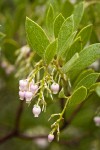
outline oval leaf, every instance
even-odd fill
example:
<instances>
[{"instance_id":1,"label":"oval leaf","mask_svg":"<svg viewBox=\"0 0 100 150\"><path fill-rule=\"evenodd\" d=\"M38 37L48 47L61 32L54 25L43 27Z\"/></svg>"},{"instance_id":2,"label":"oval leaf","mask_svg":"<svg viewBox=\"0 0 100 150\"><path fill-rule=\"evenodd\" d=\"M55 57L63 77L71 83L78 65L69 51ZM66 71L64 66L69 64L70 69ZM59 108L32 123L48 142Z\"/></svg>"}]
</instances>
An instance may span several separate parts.
<instances>
[{"instance_id":1,"label":"oval leaf","mask_svg":"<svg viewBox=\"0 0 100 150\"><path fill-rule=\"evenodd\" d=\"M92 29L92 25L89 25L85 27L78 33L77 37L81 37L82 47L84 47L87 43L90 37Z\"/></svg>"},{"instance_id":2,"label":"oval leaf","mask_svg":"<svg viewBox=\"0 0 100 150\"><path fill-rule=\"evenodd\" d=\"M50 62L51 62L55 55L57 50L57 40L55 40L55 41L49 44L45 52L45 60L48 65Z\"/></svg>"},{"instance_id":3,"label":"oval leaf","mask_svg":"<svg viewBox=\"0 0 100 150\"><path fill-rule=\"evenodd\" d=\"M71 46L68 50L67 54L66 55L66 61L70 60L72 56L76 53L79 53L80 52L82 48L81 39L82 38L78 37Z\"/></svg>"},{"instance_id":4,"label":"oval leaf","mask_svg":"<svg viewBox=\"0 0 100 150\"><path fill-rule=\"evenodd\" d=\"M66 64L62 67L62 71L65 73L69 71L73 65L79 57L79 54L77 52Z\"/></svg>"},{"instance_id":5,"label":"oval leaf","mask_svg":"<svg viewBox=\"0 0 100 150\"><path fill-rule=\"evenodd\" d=\"M79 54L79 59L77 61L69 71L68 74L72 79L81 71L91 64L96 60L99 58L100 58L100 43L95 43L97 44L93 44L89 46L82 50Z\"/></svg>"},{"instance_id":6,"label":"oval leaf","mask_svg":"<svg viewBox=\"0 0 100 150\"><path fill-rule=\"evenodd\" d=\"M46 25L49 36L52 37L53 35L53 25L54 15L54 11L52 5L50 5L48 11L47 10L46 21Z\"/></svg>"},{"instance_id":7,"label":"oval leaf","mask_svg":"<svg viewBox=\"0 0 100 150\"><path fill-rule=\"evenodd\" d=\"M72 34L74 25L73 18L73 16L72 16L68 18L67 18L62 25L59 32L58 37L58 53L60 54L62 52L62 48L63 46L66 42L70 35Z\"/></svg>"},{"instance_id":8,"label":"oval leaf","mask_svg":"<svg viewBox=\"0 0 100 150\"><path fill-rule=\"evenodd\" d=\"M69 35L69 37L66 41L61 50L61 51L58 52L58 57L62 57L62 59L65 59L68 52L69 47L71 46L75 37L76 33L77 32L73 32L71 35L70 37Z\"/></svg>"},{"instance_id":9,"label":"oval leaf","mask_svg":"<svg viewBox=\"0 0 100 150\"><path fill-rule=\"evenodd\" d=\"M83 2L79 2L81 3L77 4L75 8L73 13L74 23L74 29L75 31L78 27L83 15L84 11L84 3Z\"/></svg>"},{"instance_id":10,"label":"oval leaf","mask_svg":"<svg viewBox=\"0 0 100 150\"><path fill-rule=\"evenodd\" d=\"M63 16L61 15L63 14L60 14L55 18L54 23L54 34L56 39L58 36L59 31L61 26L62 26L62 24L64 21L65 20Z\"/></svg>"},{"instance_id":11,"label":"oval leaf","mask_svg":"<svg viewBox=\"0 0 100 150\"><path fill-rule=\"evenodd\" d=\"M85 100L85 99L87 95L87 91L86 87L82 86L81 87L74 91L70 98L69 97L69 102L68 106L73 106L71 105L75 106L79 104L84 100Z\"/></svg>"},{"instance_id":12,"label":"oval leaf","mask_svg":"<svg viewBox=\"0 0 100 150\"><path fill-rule=\"evenodd\" d=\"M28 18L26 18L26 33L27 39L29 46L33 49L31 50L35 50L38 55L42 57L44 56L44 54L45 50L49 43L49 41L45 33L41 27L36 23L30 19Z\"/></svg>"},{"instance_id":13,"label":"oval leaf","mask_svg":"<svg viewBox=\"0 0 100 150\"><path fill-rule=\"evenodd\" d=\"M78 83L79 82L88 75L94 72L94 70L93 69L89 69L87 70L86 70L79 74L79 75L75 81L73 85L73 88L75 88L75 87Z\"/></svg>"},{"instance_id":14,"label":"oval leaf","mask_svg":"<svg viewBox=\"0 0 100 150\"><path fill-rule=\"evenodd\" d=\"M92 73L88 75L79 82L76 86L74 90L82 86L83 86L89 89L90 88L92 84L94 84L100 75L99 73Z\"/></svg>"}]
</instances>

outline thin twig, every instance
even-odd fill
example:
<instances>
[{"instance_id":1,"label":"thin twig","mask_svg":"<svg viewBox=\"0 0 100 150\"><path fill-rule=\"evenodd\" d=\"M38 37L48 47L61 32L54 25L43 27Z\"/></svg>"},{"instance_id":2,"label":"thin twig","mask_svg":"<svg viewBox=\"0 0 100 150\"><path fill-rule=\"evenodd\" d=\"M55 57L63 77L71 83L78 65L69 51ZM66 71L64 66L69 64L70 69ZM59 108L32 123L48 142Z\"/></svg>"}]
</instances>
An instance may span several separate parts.
<instances>
[{"instance_id":1,"label":"thin twig","mask_svg":"<svg viewBox=\"0 0 100 150\"><path fill-rule=\"evenodd\" d=\"M8 140L9 139L11 139L14 135L15 134L12 130L11 132L4 136L5 137L0 138L0 143L2 143Z\"/></svg>"}]
</instances>

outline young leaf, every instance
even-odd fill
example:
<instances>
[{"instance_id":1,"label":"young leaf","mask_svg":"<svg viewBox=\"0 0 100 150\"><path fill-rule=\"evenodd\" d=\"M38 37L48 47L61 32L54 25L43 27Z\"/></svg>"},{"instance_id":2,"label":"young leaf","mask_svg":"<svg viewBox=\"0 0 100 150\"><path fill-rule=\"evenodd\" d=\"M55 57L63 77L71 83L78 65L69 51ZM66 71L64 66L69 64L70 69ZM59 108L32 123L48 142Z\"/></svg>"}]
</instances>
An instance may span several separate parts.
<instances>
[{"instance_id":1,"label":"young leaf","mask_svg":"<svg viewBox=\"0 0 100 150\"><path fill-rule=\"evenodd\" d=\"M49 36L52 37L53 33L53 25L54 15L54 11L52 5L50 5L48 11L47 10L46 21L46 25Z\"/></svg>"},{"instance_id":2,"label":"young leaf","mask_svg":"<svg viewBox=\"0 0 100 150\"><path fill-rule=\"evenodd\" d=\"M74 29L75 31L78 27L83 15L84 11L84 3L83 2L79 2L81 3L77 4L75 8L73 13L74 23Z\"/></svg>"},{"instance_id":3,"label":"young leaf","mask_svg":"<svg viewBox=\"0 0 100 150\"><path fill-rule=\"evenodd\" d=\"M71 34L72 34L74 25L73 18L73 16L71 16L65 20L60 29L58 36L58 53L60 54L62 52L62 48L63 46L66 42Z\"/></svg>"},{"instance_id":4,"label":"young leaf","mask_svg":"<svg viewBox=\"0 0 100 150\"><path fill-rule=\"evenodd\" d=\"M6 35L4 33L0 32L0 40L4 38Z\"/></svg>"},{"instance_id":5,"label":"young leaf","mask_svg":"<svg viewBox=\"0 0 100 150\"><path fill-rule=\"evenodd\" d=\"M63 87L59 93L58 97L61 98L66 98L65 93L64 95L64 90Z\"/></svg>"},{"instance_id":6,"label":"young leaf","mask_svg":"<svg viewBox=\"0 0 100 150\"><path fill-rule=\"evenodd\" d=\"M76 53L79 53L81 51L82 47L81 39L82 38L78 37L71 46L68 50L68 51L65 57L66 57L66 61L70 60L72 56Z\"/></svg>"},{"instance_id":7,"label":"young leaf","mask_svg":"<svg viewBox=\"0 0 100 150\"><path fill-rule=\"evenodd\" d=\"M72 13L74 8L74 5L68 0L67 0L63 3L62 8L62 13L65 18L69 17Z\"/></svg>"},{"instance_id":8,"label":"young leaf","mask_svg":"<svg viewBox=\"0 0 100 150\"><path fill-rule=\"evenodd\" d=\"M35 50L38 55L42 57L44 56L44 54L45 50L49 43L49 41L45 33L41 27L36 23L30 19L28 18L26 18L26 34L28 43L32 49L33 50Z\"/></svg>"},{"instance_id":9,"label":"young leaf","mask_svg":"<svg viewBox=\"0 0 100 150\"><path fill-rule=\"evenodd\" d=\"M78 76L78 77L75 81L73 85L73 87L74 89L76 85L84 78L88 75L94 72L94 70L93 69L89 69L84 71Z\"/></svg>"},{"instance_id":10,"label":"young leaf","mask_svg":"<svg viewBox=\"0 0 100 150\"><path fill-rule=\"evenodd\" d=\"M53 41L55 42L50 43L46 49L45 54L45 60L48 65L52 60L56 53L57 49L57 40Z\"/></svg>"},{"instance_id":11,"label":"young leaf","mask_svg":"<svg viewBox=\"0 0 100 150\"><path fill-rule=\"evenodd\" d=\"M93 44L83 49L79 54L79 59L77 61L69 71L68 74L71 78L73 78L81 71L91 64L96 60L99 58L100 58L100 43L95 43L97 44Z\"/></svg>"},{"instance_id":12,"label":"young leaf","mask_svg":"<svg viewBox=\"0 0 100 150\"><path fill-rule=\"evenodd\" d=\"M92 84L94 84L100 75L99 73L92 73L88 75L81 80L76 86L74 90L75 90L80 87L83 86L87 88L88 90L90 88Z\"/></svg>"},{"instance_id":13,"label":"young leaf","mask_svg":"<svg viewBox=\"0 0 100 150\"><path fill-rule=\"evenodd\" d=\"M92 25L89 25L85 27L78 33L77 37L81 37L82 47L84 47L87 43L90 37L92 30Z\"/></svg>"},{"instance_id":14,"label":"young leaf","mask_svg":"<svg viewBox=\"0 0 100 150\"><path fill-rule=\"evenodd\" d=\"M73 42L74 38L75 38L76 32L73 32L69 38L67 39L65 43L62 47L62 48L58 53L58 57L62 57L62 59L65 59L69 48Z\"/></svg>"},{"instance_id":15,"label":"young leaf","mask_svg":"<svg viewBox=\"0 0 100 150\"><path fill-rule=\"evenodd\" d=\"M100 97L100 85L98 85L96 89L96 92L99 97Z\"/></svg>"},{"instance_id":16,"label":"young leaf","mask_svg":"<svg viewBox=\"0 0 100 150\"><path fill-rule=\"evenodd\" d=\"M62 71L65 73L66 73L70 70L73 65L77 60L79 58L79 54L77 52L66 64L62 67Z\"/></svg>"},{"instance_id":17,"label":"young leaf","mask_svg":"<svg viewBox=\"0 0 100 150\"><path fill-rule=\"evenodd\" d=\"M92 84L90 88L89 89L89 94L90 94L94 91L96 91L96 89L99 85L100 87L100 82L99 82Z\"/></svg>"},{"instance_id":18,"label":"young leaf","mask_svg":"<svg viewBox=\"0 0 100 150\"><path fill-rule=\"evenodd\" d=\"M82 86L81 87L74 91L70 98L69 97L69 102L68 107L74 106L75 108L76 106L76 105L80 104L83 100L84 101L87 95L87 91L86 87Z\"/></svg>"},{"instance_id":19,"label":"young leaf","mask_svg":"<svg viewBox=\"0 0 100 150\"><path fill-rule=\"evenodd\" d=\"M62 26L62 24L64 21L65 20L62 14L60 14L55 18L54 23L54 34L56 39L58 36L59 31L61 26Z\"/></svg>"}]
</instances>

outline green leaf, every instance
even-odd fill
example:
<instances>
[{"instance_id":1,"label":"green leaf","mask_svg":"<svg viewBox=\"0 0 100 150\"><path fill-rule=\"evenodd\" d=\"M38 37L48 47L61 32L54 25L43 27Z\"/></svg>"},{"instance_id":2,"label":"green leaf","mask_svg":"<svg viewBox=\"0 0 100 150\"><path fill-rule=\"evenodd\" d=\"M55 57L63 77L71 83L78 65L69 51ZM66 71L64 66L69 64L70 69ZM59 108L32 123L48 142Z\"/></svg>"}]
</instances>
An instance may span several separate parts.
<instances>
[{"instance_id":1,"label":"green leaf","mask_svg":"<svg viewBox=\"0 0 100 150\"><path fill-rule=\"evenodd\" d=\"M77 84L74 90L82 86L86 87L88 90L90 88L92 84L94 84L100 75L100 73L92 73L90 74L85 77L78 83Z\"/></svg>"},{"instance_id":2,"label":"green leaf","mask_svg":"<svg viewBox=\"0 0 100 150\"><path fill-rule=\"evenodd\" d=\"M65 20L60 29L58 36L58 50L59 56L62 52L62 49L64 48L62 48L68 39L70 35L71 37L71 35L73 31L74 24L73 20L73 16L71 16Z\"/></svg>"},{"instance_id":3,"label":"green leaf","mask_svg":"<svg viewBox=\"0 0 100 150\"><path fill-rule=\"evenodd\" d=\"M77 37L81 37L82 47L84 47L87 43L90 37L92 30L92 25L89 25L85 27L78 33Z\"/></svg>"},{"instance_id":4,"label":"green leaf","mask_svg":"<svg viewBox=\"0 0 100 150\"><path fill-rule=\"evenodd\" d=\"M83 2L79 2L81 3L77 4L75 8L73 13L74 23L74 30L76 30L79 26L79 24L82 18L84 11L84 3Z\"/></svg>"},{"instance_id":5,"label":"green leaf","mask_svg":"<svg viewBox=\"0 0 100 150\"><path fill-rule=\"evenodd\" d=\"M54 23L54 32L55 38L58 37L58 34L63 22L64 22L65 19L64 18L62 14L61 13L55 18Z\"/></svg>"},{"instance_id":6,"label":"green leaf","mask_svg":"<svg viewBox=\"0 0 100 150\"><path fill-rule=\"evenodd\" d=\"M62 67L62 71L65 73L67 73L71 68L76 61L79 57L79 54L77 52L66 64Z\"/></svg>"},{"instance_id":7,"label":"green leaf","mask_svg":"<svg viewBox=\"0 0 100 150\"><path fill-rule=\"evenodd\" d=\"M93 69L89 69L84 71L78 76L78 77L75 81L73 85L73 87L74 89L76 85L84 78L88 75L94 72L94 70Z\"/></svg>"},{"instance_id":8,"label":"green leaf","mask_svg":"<svg viewBox=\"0 0 100 150\"><path fill-rule=\"evenodd\" d=\"M4 33L0 32L0 40L2 40L6 35Z\"/></svg>"},{"instance_id":9,"label":"green leaf","mask_svg":"<svg viewBox=\"0 0 100 150\"><path fill-rule=\"evenodd\" d=\"M58 97L61 98L66 98L64 91L64 89L63 87L59 93Z\"/></svg>"},{"instance_id":10,"label":"green leaf","mask_svg":"<svg viewBox=\"0 0 100 150\"><path fill-rule=\"evenodd\" d=\"M49 36L52 37L53 35L53 25L54 15L54 11L52 5L50 5L48 11L47 10L46 21L46 26Z\"/></svg>"},{"instance_id":11,"label":"green leaf","mask_svg":"<svg viewBox=\"0 0 100 150\"><path fill-rule=\"evenodd\" d=\"M73 79L77 74L88 66L92 64L93 62L99 58L100 58L100 43L95 43L97 44L93 44L83 49L79 54L79 59L77 61L70 70L69 69L68 75Z\"/></svg>"},{"instance_id":12,"label":"green leaf","mask_svg":"<svg viewBox=\"0 0 100 150\"><path fill-rule=\"evenodd\" d=\"M42 57L44 56L45 50L49 43L49 41L45 33L41 27L36 23L30 19L28 18L26 18L26 34L28 43L32 49L33 50L35 50L38 55Z\"/></svg>"},{"instance_id":13,"label":"green leaf","mask_svg":"<svg viewBox=\"0 0 100 150\"><path fill-rule=\"evenodd\" d=\"M65 1L62 6L62 13L65 18L69 17L72 13L74 8L74 5L69 1Z\"/></svg>"},{"instance_id":14,"label":"green leaf","mask_svg":"<svg viewBox=\"0 0 100 150\"><path fill-rule=\"evenodd\" d=\"M69 48L72 44L76 34L76 32L73 32L69 38L68 37L68 41L67 39L61 50L59 51L58 56L58 57L62 57L62 59L66 59L66 56Z\"/></svg>"},{"instance_id":15,"label":"green leaf","mask_svg":"<svg viewBox=\"0 0 100 150\"><path fill-rule=\"evenodd\" d=\"M65 57L66 57L66 61L70 60L72 56L76 53L79 53L81 51L82 47L81 39L82 38L78 37L71 46L68 51Z\"/></svg>"},{"instance_id":16,"label":"green leaf","mask_svg":"<svg viewBox=\"0 0 100 150\"><path fill-rule=\"evenodd\" d=\"M46 49L45 54L45 60L48 65L50 62L51 62L55 55L57 50L57 40L53 41L55 42L50 43Z\"/></svg>"},{"instance_id":17,"label":"green leaf","mask_svg":"<svg viewBox=\"0 0 100 150\"><path fill-rule=\"evenodd\" d=\"M96 92L97 94L100 98L100 84L98 87L97 85Z\"/></svg>"},{"instance_id":18,"label":"green leaf","mask_svg":"<svg viewBox=\"0 0 100 150\"><path fill-rule=\"evenodd\" d=\"M90 94L94 91L96 91L96 89L99 85L100 87L100 82L99 82L92 84L90 88L89 89L89 94Z\"/></svg>"},{"instance_id":19,"label":"green leaf","mask_svg":"<svg viewBox=\"0 0 100 150\"><path fill-rule=\"evenodd\" d=\"M81 87L74 91L70 98L69 97L69 102L68 107L74 106L75 108L76 106L77 105L81 103L81 102L85 100L87 95L87 91L86 87L82 86Z\"/></svg>"}]
</instances>

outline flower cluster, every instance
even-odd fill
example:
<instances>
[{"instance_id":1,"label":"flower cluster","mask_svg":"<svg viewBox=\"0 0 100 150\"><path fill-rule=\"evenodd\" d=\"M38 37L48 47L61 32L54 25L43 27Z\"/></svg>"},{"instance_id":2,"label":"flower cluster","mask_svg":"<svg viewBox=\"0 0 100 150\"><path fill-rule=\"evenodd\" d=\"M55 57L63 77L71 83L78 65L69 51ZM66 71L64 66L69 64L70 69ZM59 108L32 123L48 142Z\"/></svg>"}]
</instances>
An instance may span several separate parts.
<instances>
[{"instance_id":1,"label":"flower cluster","mask_svg":"<svg viewBox=\"0 0 100 150\"><path fill-rule=\"evenodd\" d=\"M39 89L38 85L34 83L34 81L33 79L30 83L28 80L29 79L23 79L25 80L20 80L19 83L19 94L20 100L25 100L26 102L26 103L30 104L30 103L33 97L34 98L35 97ZM32 111L34 115L34 117L38 117L41 112L41 110L40 106L37 105L39 104L35 105L34 104ZM57 94L59 90L59 84L55 83L54 82L51 86L51 90L53 94Z\"/></svg>"},{"instance_id":2,"label":"flower cluster","mask_svg":"<svg viewBox=\"0 0 100 150\"><path fill-rule=\"evenodd\" d=\"M30 84L27 79L25 80L20 80L19 83L19 89L20 91L19 92L20 100L24 100L25 98L26 102L26 103L30 103L32 99L35 95L38 90L38 85L35 85L33 80Z\"/></svg>"},{"instance_id":3,"label":"flower cluster","mask_svg":"<svg viewBox=\"0 0 100 150\"><path fill-rule=\"evenodd\" d=\"M61 77L61 73L60 75L59 70L57 72L56 66L52 66L52 68L53 69L49 70L49 66L47 69L46 66L43 66L43 62L41 61L34 66L34 68L27 78L19 81L19 94L20 100L25 100L26 102L26 103L30 104L33 99L35 99L34 102L36 101L37 102L33 105L32 112L34 116L34 117L38 117L40 115L41 111L46 111L46 102L45 97L46 95L50 96L51 99L53 99L53 94L58 94L60 90ZM54 125L52 129L52 130L48 136L48 141L51 143L54 138L54 132L59 129L59 125L57 123L57 129L53 129L56 127ZM41 78L40 73L42 69L43 71L43 75Z\"/></svg>"}]
</instances>

